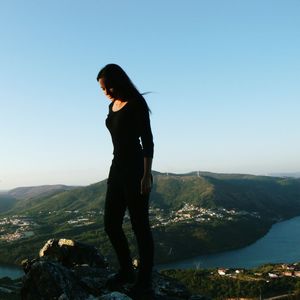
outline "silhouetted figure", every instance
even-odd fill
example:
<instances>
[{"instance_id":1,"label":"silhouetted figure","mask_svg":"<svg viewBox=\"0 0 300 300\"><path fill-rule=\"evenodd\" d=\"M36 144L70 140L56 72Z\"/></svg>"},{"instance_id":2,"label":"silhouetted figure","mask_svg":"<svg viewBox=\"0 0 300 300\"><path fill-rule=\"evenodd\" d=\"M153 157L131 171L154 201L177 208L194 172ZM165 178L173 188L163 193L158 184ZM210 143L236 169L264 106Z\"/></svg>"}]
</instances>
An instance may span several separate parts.
<instances>
[{"instance_id":1,"label":"silhouetted figure","mask_svg":"<svg viewBox=\"0 0 300 300\"><path fill-rule=\"evenodd\" d=\"M115 64L108 64L98 73L97 80L105 94L111 101L106 121L106 125L111 134L114 150L112 164L109 171L105 207L104 222L105 230L108 235L117 255L120 266L120 270L109 279L109 283L116 284L134 283L134 273L127 239L122 228L123 218L127 207L129 212L131 223L138 245L140 265L136 281L129 293L132 298L137 299L142 296L152 293L152 273L154 248L152 235L149 223L149 196L152 185L152 179L151 170L154 146L149 117L149 109L143 96L138 91L122 68Z\"/></svg>"}]
</instances>

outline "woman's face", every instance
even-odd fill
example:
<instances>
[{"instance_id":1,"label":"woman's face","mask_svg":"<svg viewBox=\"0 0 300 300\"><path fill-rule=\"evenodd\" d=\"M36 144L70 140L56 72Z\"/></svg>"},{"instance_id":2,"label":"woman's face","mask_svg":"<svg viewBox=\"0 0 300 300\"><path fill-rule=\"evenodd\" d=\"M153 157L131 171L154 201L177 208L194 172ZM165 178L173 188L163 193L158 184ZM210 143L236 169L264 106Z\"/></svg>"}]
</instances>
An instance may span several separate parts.
<instances>
[{"instance_id":1,"label":"woman's face","mask_svg":"<svg viewBox=\"0 0 300 300\"><path fill-rule=\"evenodd\" d=\"M107 97L109 100L113 101L116 99L113 96L113 88L107 89L105 85L105 80L102 78L100 78L99 81L100 86L104 93Z\"/></svg>"}]
</instances>

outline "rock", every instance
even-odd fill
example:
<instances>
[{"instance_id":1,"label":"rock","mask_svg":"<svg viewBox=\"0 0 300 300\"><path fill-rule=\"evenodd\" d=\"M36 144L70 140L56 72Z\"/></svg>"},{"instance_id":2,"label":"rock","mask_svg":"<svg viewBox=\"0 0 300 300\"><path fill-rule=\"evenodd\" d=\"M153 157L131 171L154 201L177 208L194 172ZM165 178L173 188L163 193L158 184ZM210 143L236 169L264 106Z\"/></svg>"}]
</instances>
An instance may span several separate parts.
<instances>
[{"instance_id":1,"label":"rock","mask_svg":"<svg viewBox=\"0 0 300 300\"><path fill-rule=\"evenodd\" d=\"M69 267L80 264L86 264L90 266L96 267L100 267L105 268L107 265L105 258L99 253L95 247L82 243L68 239L49 239L43 247L39 252L39 257L48 256L55 260L59 261L65 266Z\"/></svg>"},{"instance_id":2,"label":"rock","mask_svg":"<svg viewBox=\"0 0 300 300\"><path fill-rule=\"evenodd\" d=\"M32 264L29 272L24 276L21 294L23 300L42 299L58 299L62 300L65 299L80 300L88 298L89 294L81 287L78 279L71 270L68 269L57 262L50 261L41 258Z\"/></svg>"},{"instance_id":3,"label":"rock","mask_svg":"<svg viewBox=\"0 0 300 300\"><path fill-rule=\"evenodd\" d=\"M202 295L192 295L189 300L208 300L210 299Z\"/></svg>"},{"instance_id":4,"label":"rock","mask_svg":"<svg viewBox=\"0 0 300 300\"><path fill-rule=\"evenodd\" d=\"M156 297L156 299L173 300L185 299L189 299L191 295L190 293L185 286L176 280L172 278L168 277L157 272L153 272L153 284L154 290Z\"/></svg>"},{"instance_id":5,"label":"rock","mask_svg":"<svg viewBox=\"0 0 300 300\"><path fill-rule=\"evenodd\" d=\"M118 292L114 292L107 294L99 298L102 300L131 300L133 299L129 297L125 294Z\"/></svg>"},{"instance_id":6,"label":"rock","mask_svg":"<svg viewBox=\"0 0 300 300\"><path fill-rule=\"evenodd\" d=\"M105 287L108 276L112 274L112 271L111 271L107 269L92 267L86 266L77 266L72 269L74 273L75 276L79 279L80 283L80 284L85 290L91 294L96 295L101 295L105 289Z\"/></svg>"},{"instance_id":7,"label":"rock","mask_svg":"<svg viewBox=\"0 0 300 300\"><path fill-rule=\"evenodd\" d=\"M0 278L0 299L20 299L20 287L22 283L20 278L14 279L12 279L8 277L4 277Z\"/></svg>"},{"instance_id":8,"label":"rock","mask_svg":"<svg viewBox=\"0 0 300 300\"><path fill-rule=\"evenodd\" d=\"M125 285L119 288L118 291L109 291L106 286L107 279L113 272L109 269L106 261L102 255L97 251L95 247L74 241L62 239L58 240L53 239L48 241L40 251L39 257L31 260L24 260L23 267L26 273L22 280L21 297L24 300L106 300L131 300L126 294L131 285ZM185 286L176 280L154 271L153 274L153 287L155 294L154 300L183 300L202 299L200 298L193 298Z\"/></svg>"}]
</instances>

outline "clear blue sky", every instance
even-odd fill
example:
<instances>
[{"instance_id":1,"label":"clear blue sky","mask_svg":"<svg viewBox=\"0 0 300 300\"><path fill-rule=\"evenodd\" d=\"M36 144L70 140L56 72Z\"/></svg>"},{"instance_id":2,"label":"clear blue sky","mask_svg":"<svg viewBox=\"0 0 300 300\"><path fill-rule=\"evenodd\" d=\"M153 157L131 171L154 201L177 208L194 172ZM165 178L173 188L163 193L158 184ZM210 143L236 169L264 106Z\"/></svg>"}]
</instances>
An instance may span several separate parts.
<instances>
[{"instance_id":1,"label":"clear blue sky","mask_svg":"<svg viewBox=\"0 0 300 300\"><path fill-rule=\"evenodd\" d=\"M86 185L106 178L112 157L111 139L104 123L109 102L101 92L95 79L99 69L108 63L114 62L122 66L141 92L152 91L146 98L153 113L151 117L155 146L153 169L164 172L186 172L196 170L229 173L267 174L273 172L287 172L300 171L300 116L300 1L296 0L235 0L154 0L150 1L130 0L90 1L68 0L39 1L35 0L2 0L0 4L0 32L1 44L0 67L0 127L1 133L0 160L0 190L21 186L60 183Z\"/></svg>"}]
</instances>

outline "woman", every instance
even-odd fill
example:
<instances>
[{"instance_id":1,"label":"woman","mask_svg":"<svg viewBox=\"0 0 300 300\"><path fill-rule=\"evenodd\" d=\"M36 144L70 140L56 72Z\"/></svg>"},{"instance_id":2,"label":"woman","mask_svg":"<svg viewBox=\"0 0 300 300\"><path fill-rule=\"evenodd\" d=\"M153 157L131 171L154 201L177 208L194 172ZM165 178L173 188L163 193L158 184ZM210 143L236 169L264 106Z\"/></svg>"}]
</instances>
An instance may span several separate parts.
<instances>
[{"instance_id":1,"label":"woman","mask_svg":"<svg viewBox=\"0 0 300 300\"><path fill-rule=\"evenodd\" d=\"M127 239L122 228L123 218L127 207L129 212L131 223L137 242L140 261L140 265L136 281L129 293L132 298L137 298L152 293L153 240L149 222L149 195L152 184L151 170L154 146L149 117L149 109L143 96L138 91L122 68L115 64L108 64L99 72L97 79L104 93L111 101L106 121L106 125L111 134L114 150L112 163L109 173L105 205L104 222L105 229L116 253L120 267L119 271L108 280L110 285L120 285L134 282L134 272Z\"/></svg>"}]
</instances>

